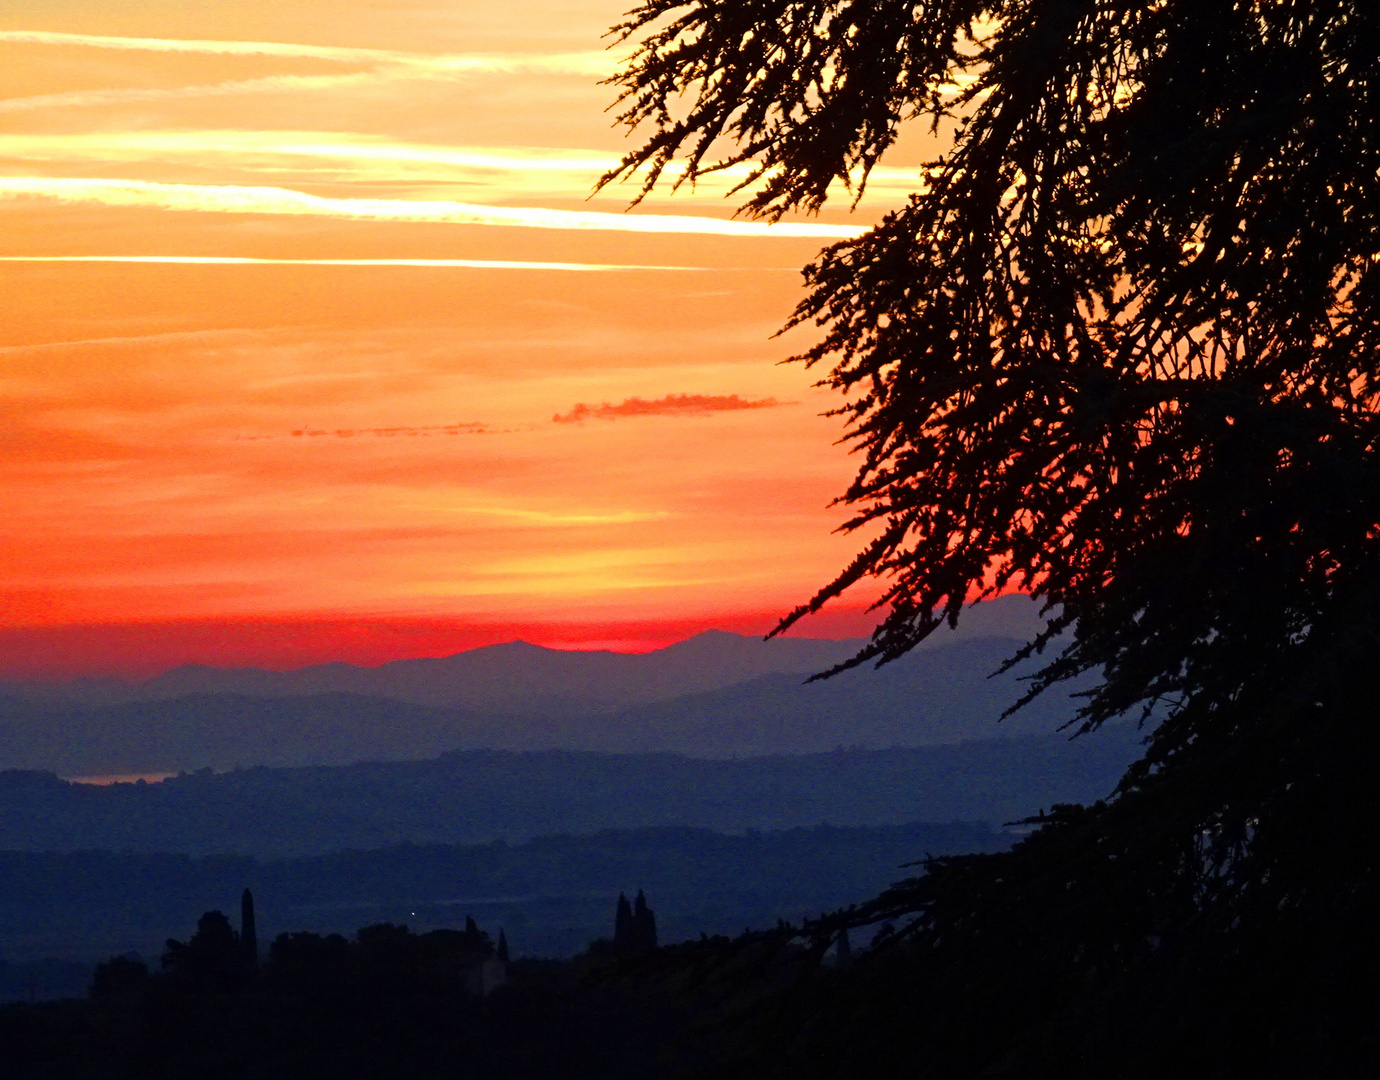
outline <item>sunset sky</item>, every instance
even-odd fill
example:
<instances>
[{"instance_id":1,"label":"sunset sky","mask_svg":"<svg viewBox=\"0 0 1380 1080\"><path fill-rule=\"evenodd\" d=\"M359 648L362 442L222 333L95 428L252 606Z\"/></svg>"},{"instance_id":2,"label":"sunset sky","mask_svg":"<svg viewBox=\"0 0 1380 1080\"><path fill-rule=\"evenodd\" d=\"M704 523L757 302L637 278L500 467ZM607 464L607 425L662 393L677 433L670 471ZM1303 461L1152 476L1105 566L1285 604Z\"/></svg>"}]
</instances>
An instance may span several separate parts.
<instances>
[{"instance_id":1,"label":"sunset sky","mask_svg":"<svg viewBox=\"0 0 1380 1080\"><path fill-rule=\"evenodd\" d=\"M858 541L830 534L843 515L826 507L853 473L817 373L778 363L811 340L807 332L772 339L800 295L799 269L822 245L865 228L904 198L929 147L918 137L896 148L861 207L771 227L734 218L724 182L627 208L629 187L589 196L594 181L630 144L608 113L619 52L600 39L630 0L0 0L0 506L0 675L148 674L184 661L285 667L332 658L371 663L518 638L561 647L650 648L711 627L759 633L843 566ZM842 610L803 629L820 637L859 633L868 623L858 611Z\"/></svg>"}]
</instances>

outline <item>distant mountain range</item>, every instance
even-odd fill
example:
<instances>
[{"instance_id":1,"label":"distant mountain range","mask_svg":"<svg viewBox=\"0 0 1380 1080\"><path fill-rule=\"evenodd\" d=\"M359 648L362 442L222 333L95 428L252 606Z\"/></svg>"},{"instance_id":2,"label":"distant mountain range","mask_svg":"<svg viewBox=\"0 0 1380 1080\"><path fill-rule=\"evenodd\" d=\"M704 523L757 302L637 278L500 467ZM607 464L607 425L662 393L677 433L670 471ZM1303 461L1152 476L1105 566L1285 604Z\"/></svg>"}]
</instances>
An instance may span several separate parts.
<instances>
[{"instance_id":1,"label":"distant mountain range","mask_svg":"<svg viewBox=\"0 0 1380 1080\"><path fill-rule=\"evenodd\" d=\"M711 631L649 654L559 651L516 641L436 659L404 660L369 669L336 662L287 672L183 666L140 683L105 680L0 684L0 768L51 770L65 776L131 775L256 766L330 765L367 760L423 759L454 749L569 749L617 752L671 752L710 757L819 752L838 746L921 746L1055 730L1073 714L1066 695L1051 695L1001 726L995 721L1023 689L1014 674L988 678L1035 628L1034 604L1024 597L1009 597L974 607L959 632L941 631L923 648L877 671L867 666L812 684L805 679L857 654L862 640L758 639Z\"/></svg>"},{"instance_id":2,"label":"distant mountain range","mask_svg":"<svg viewBox=\"0 0 1380 1080\"><path fill-rule=\"evenodd\" d=\"M768 674L813 674L856 654L864 641L781 638L769 641L711 630L663 649L643 654L555 650L519 641L471 650L447 657L398 661L371 668L333 662L280 673L257 668L225 669L196 665L181 666L139 683L90 678L59 682L0 682L0 694L27 701L95 705L179 698L195 694L234 694L252 697L285 697L345 693L447 709L566 716L608 711L723 688ZM1035 603L1020 595L976 605L965 613L959 631L939 630L923 647L938 648L983 636L1026 640L1038 625Z\"/></svg>"},{"instance_id":3,"label":"distant mountain range","mask_svg":"<svg viewBox=\"0 0 1380 1080\"><path fill-rule=\"evenodd\" d=\"M114 679L79 679L57 684L9 684L0 690L28 700L95 705L180 698L195 694L233 694L255 697L290 697L345 693L447 709L568 715L609 710L726 686L769 673L813 673L855 654L862 642L781 638L769 642L712 630L647 654L556 650L519 641L469 650L449 657L402 660L370 668L335 662L283 672L254 668L224 669L198 665L181 666L137 684Z\"/></svg>"},{"instance_id":4,"label":"distant mountain range","mask_svg":"<svg viewBox=\"0 0 1380 1080\"><path fill-rule=\"evenodd\" d=\"M981 638L916 652L879 670L862 668L809 684L800 673L759 675L732 685L593 712L552 694L520 712L441 707L338 691L296 696L251 696L241 692L207 692L102 705L0 699L0 768L51 770L65 776L130 775L257 766L302 766L426 758L455 749L580 750L624 753L673 752L702 758L822 752L839 746L867 748L932 746L970 740L1053 733L1074 715L1067 691L1047 695L1001 724L997 717L1019 697L1023 687L1015 674L988 678L1021 643L1013 639ZM625 697L649 694L650 680L626 692Z\"/></svg>"}]
</instances>

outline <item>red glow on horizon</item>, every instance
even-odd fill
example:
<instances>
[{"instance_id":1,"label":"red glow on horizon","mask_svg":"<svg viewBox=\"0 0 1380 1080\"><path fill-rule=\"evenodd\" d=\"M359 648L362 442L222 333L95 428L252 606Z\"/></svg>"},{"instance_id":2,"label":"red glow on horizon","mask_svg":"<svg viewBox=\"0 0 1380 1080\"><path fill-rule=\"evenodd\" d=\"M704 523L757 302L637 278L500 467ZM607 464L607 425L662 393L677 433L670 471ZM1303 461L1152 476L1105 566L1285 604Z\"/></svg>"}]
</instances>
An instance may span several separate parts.
<instances>
[{"instance_id":1,"label":"red glow on horizon","mask_svg":"<svg viewBox=\"0 0 1380 1080\"><path fill-rule=\"evenodd\" d=\"M69 783L77 783L100 787L104 787L120 784L154 784L178 775L171 772L159 772L157 773L129 774L110 774L64 777Z\"/></svg>"}]
</instances>

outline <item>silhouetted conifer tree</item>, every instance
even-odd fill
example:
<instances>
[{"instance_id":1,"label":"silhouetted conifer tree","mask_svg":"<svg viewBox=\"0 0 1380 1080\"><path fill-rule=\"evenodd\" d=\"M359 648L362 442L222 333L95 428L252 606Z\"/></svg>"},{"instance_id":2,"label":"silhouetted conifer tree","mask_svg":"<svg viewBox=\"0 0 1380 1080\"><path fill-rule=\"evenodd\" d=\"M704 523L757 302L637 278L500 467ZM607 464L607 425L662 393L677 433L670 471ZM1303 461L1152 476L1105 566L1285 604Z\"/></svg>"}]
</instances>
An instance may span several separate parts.
<instances>
[{"instance_id":1,"label":"silhouetted conifer tree","mask_svg":"<svg viewBox=\"0 0 1380 1080\"><path fill-rule=\"evenodd\" d=\"M613 943L615 948L620 951L630 951L633 947L635 932L632 907L624 894L620 892L616 908Z\"/></svg>"},{"instance_id":2,"label":"silhouetted conifer tree","mask_svg":"<svg viewBox=\"0 0 1380 1080\"><path fill-rule=\"evenodd\" d=\"M497 959L506 963L509 961L509 950L504 929L500 928L497 946Z\"/></svg>"},{"instance_id":3,"label":"silhouetted conifer tree","mask_svg":"<svg viewBox=\"0 0 1380 1080\"><path fill-rule=\"evenodd\" d=\"M89 993L92 999L107 1003L133 1003L147 989L151 976L147 966L140 960L124 956L115 956L96 966Z\"/></svg>"},{"instance_id":4,"label":"silhouetted conifer tree","mask_svg":"<svg viewBox=\"0 0 1380 1080\"><path fill-rule=\"evenodd\" d=\"M1042 827L1007 855L945 859L850 917L891 927L891 957L860 957L847 981L886 970L872 1009L831 1004L892 1028L890 1040L853 1032L835 1060L805 1058L835 1075L1362 1075L1375 1070L1380 844L1336 827L1372 816L1380 755L1380 257L1380 6L1370 0L1165 0L1155 3L1108 0L644 0L615 32L640 39L620 83L623 122L651 131L605 180L635 176L646 194L670 166L678 186L725 168L746 173L747 213L769 218L822 208L831 190L857 191L909 121L927 121L952 144L919 169L915 194L861 236L829 247L806 271L808 292L791 323L823 328L803 362L827 366L861 469L841 498L868 538L857 557L777 630L871 579L886 617L853 663L896 660L978 598L1020 588L1043 602L1046 625L1018 658L1042 657L1029 696L1089 672L1100 677L1079 707L1080 731L1124 714L1154 719L1146 753L1106 804L1052 808ZM859 1052L889 1053L908 1039L912 1051L861 1067ZM991 1023L993 1014L1029 1009L1024 1028ZM841 929L838 919L816 927L820 943Z\"/></svg>"},{"instance_id":5,"label":"silhouetted conifer tree","mask_svg":"<svg viewBox=\"0 0 1380 1080\"><path fill-rule=\"evenodd\" d=\"M639 889L633 906L632 921L632 932L633 948L637 951L649 951L657 947L657 933L654 913L648 905L643 891Z\"/></svg>"},{"instance_id":6,"label":"silhouetted conifer tree","mask_svg":"<svg viewBox=\"0 0 1380 1080\"><path fill-rule=\"evenodd\" d=\"M464 949L473 954L491 954L493 950L493 942L478 926L472 916L467 916L463 933L464 939Z\"/></svg>"},{"instance_id":7,"label":"silhouetted conifer tree","mask_svg":"<svg viewBox=\"0 0 1380 1080\"><path fill-rule=\"evenodd\" d=\"M199 920L196 931L186 944L170 938L161 962L164 970L173 978L199 991L212 992L226 992L238 989L245 984L246 972L243 944L226 915L217 910L204 913Z\"/></svg>"},{"instance_id":8,"label":"silhouetted conifer tree","mask_svg":"<svg viewBox=\"0 0 1380 1080\"><path fill-rule=\"evenodd\" d=\"M852 961L852 948L848 929L844 928L840 932L836 942L835 950L835 961L837 966L845 966Z\"/></svg>"},{"instance_id":9,"label":"silhouetted conifer tree","mask_svg":"<svg viewBox=\"0 0 1380 1080\"><path fill-rule=\"evenodd\" d=\"M240 936L246 961L251 968L256 969L258 965L258 948L253 896L250 889L246 888L243 892L241 900L241 925Z\"/></svg>"}]
</instances>

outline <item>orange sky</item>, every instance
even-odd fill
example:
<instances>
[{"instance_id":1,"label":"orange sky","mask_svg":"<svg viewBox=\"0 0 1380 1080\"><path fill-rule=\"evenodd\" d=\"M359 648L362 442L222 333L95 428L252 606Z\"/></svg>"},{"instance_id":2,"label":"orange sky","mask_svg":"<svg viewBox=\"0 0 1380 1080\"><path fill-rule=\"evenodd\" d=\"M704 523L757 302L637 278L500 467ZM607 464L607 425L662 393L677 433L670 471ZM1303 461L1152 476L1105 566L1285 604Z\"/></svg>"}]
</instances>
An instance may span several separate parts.
<instances>
[{"instance_id":1,"label":"orange sky","mask_svg":"<svg viewBox=\"0 0 1380 1080\"><path fill-rule=\"evenodd\" d=\"M0 673L152 671L186 660L287 665L334 657L374 662L520 637L555 645L646 648L710 626L760 632L851 557L856 542L830 534L842 515L825 507L852 475L826 395L800 366L778 364L809 337L771 338L799 296L799 268L822 244L865 227L909 190L924 145L901 146L861 209L772 227L734 220L721 183L625 211L627 189L588 198L593 180L628 144L604 111L613 95L596 81L617 64L599 40L628 0L474 0L450 3L373 0L25 0L0 7L0 564ZM865 622L844 612L812 632L857 632Z\"/></svg>"}]
</instances>

